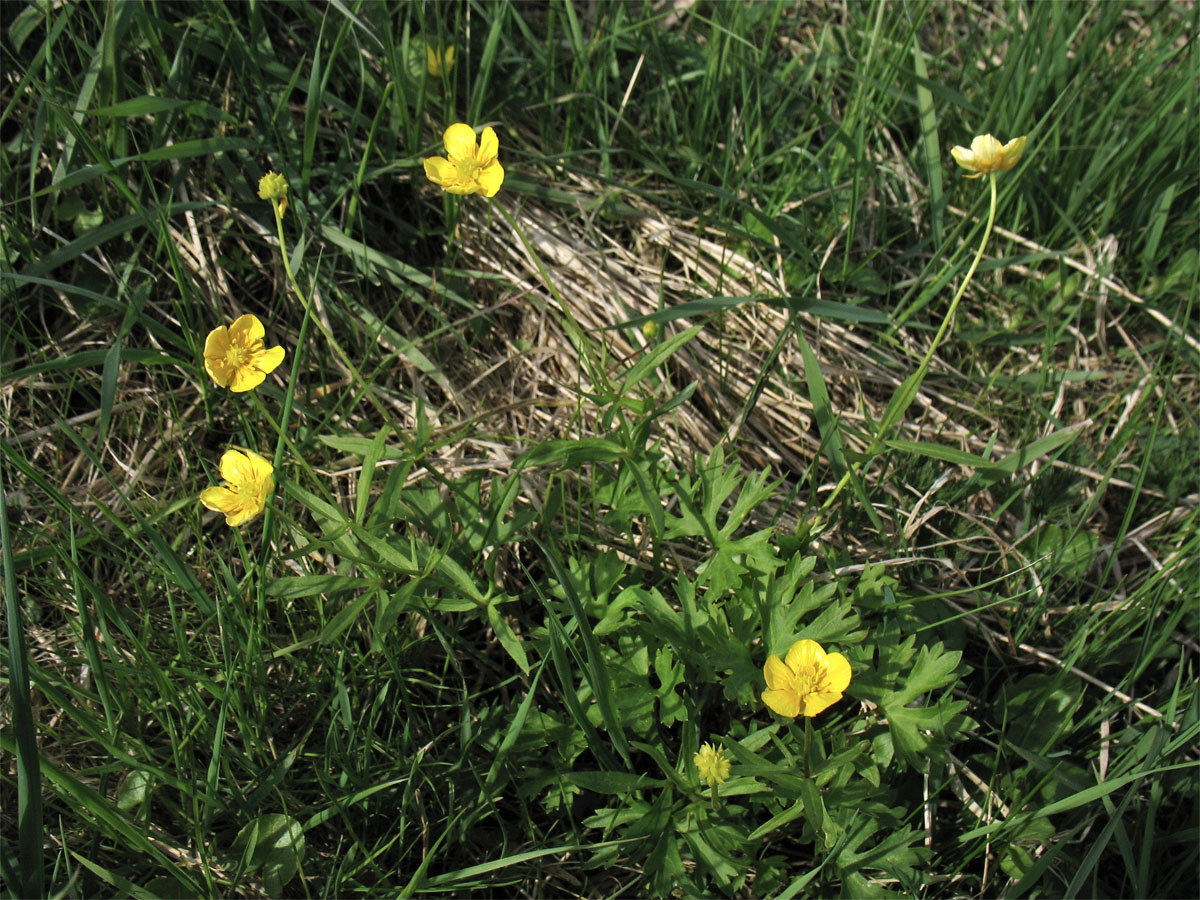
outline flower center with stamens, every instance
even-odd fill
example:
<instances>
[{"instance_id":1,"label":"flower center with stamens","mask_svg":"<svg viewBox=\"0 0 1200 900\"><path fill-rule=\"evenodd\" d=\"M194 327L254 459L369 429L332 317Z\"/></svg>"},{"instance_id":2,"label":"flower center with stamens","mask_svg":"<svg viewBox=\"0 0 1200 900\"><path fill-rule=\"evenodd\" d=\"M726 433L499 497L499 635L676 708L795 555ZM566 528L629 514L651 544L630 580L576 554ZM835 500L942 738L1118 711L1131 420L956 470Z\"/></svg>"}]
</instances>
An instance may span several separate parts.
<instances>
[{"instance_id":1,"label":"flower center with stamens","mask_svg":"<svg viewBox=\"0 0 1200 900\"><path fill-rule=\"evenodd\" d=\"M815 692L819 691L820 683L821 679L820 674L815 668L809 668L797 673L794 684L796 692L802 697Z\"/></svg>"},{"instance_id":2,"label":"flower center with stamens","mask_svg":"<svg viewBox=\"0 0 1200 900\"><path fill-rule=\"evenodd\" d=\"M455 166L457 174L460 180L464 182L470 182L474 180L480 167L477 161L473 157L455 160Z\"/></svg>"}]
</instances>

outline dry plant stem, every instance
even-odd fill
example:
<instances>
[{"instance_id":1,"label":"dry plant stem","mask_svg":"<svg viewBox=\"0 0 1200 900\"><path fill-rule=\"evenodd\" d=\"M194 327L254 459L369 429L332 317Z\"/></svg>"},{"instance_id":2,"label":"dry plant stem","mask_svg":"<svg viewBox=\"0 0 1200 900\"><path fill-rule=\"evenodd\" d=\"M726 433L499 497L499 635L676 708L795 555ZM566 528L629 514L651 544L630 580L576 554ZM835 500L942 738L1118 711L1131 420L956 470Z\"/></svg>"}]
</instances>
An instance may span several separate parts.
<instances>
[{"instance_id":1,"label":"dry plant stem","mask_svg":"<svg viewBox=\"0 0 1200 900\"><path fill-rule=\"evenodd\" d=\"M914 398L926 374L932 359L941 342L947 334L952 323L958 306L979 265L993 229L997 207L997 186L996 173L989 173L990 204L987 222L981 242L966 276L960 285L934 338L914 374L901 386L900 391L908 390ZM901 418L911 403L911 397L889 406L872 442L871 449L882 449L882 443L887 433ZM821 508L828 509L850 480L863 467L860 463L852 466L842 477Z\"/></svg>"}]
</instances>

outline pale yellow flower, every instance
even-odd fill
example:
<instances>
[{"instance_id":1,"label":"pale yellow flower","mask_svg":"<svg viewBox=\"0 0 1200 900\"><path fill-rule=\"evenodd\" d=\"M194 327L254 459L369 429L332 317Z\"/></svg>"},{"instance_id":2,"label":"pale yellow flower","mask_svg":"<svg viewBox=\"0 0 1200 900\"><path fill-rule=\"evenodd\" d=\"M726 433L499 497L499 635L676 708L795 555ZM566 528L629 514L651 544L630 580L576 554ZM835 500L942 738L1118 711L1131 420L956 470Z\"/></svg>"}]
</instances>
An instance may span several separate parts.
<instances>
[{"instance_id":1,"label":"pale yellow flower","mask_svg":"<svg viewBox=\"0 0 1200 900\"><path fill-rule=\"evenodd\" d=\"M227 525L235 527L242 525L262 512L270 495L274 491L273 467L266 459L251 451L231 450L224 452L220 462L220 476L226 484L206 488L200 495L200 501L207 508L225 515Z\"/></svg>"},{"instance_id":2,"label":"pale yellow flower","mask_svg":"<svg viewBox=\"0 0 1200 900\"><path fill-rule=\"evenodd\" d=\"M464 123L456 123L447 128L443 138L448 158L432 157L424 159L424 166L428 179L454 195L478 193L490 198L500 189L504 176L503 168L497 159L498 149L498 139L492 127L484 127L477 146L474 128Z\"/></svg>"},{"instance_id":3,"label":"pale yellow flower","mask_svg":"<svg viewBox=\"0 0 1200 900\"><path fill-rule=\"evenodd\" d=\"M288 185L285 177L272 171L264 175L260 180L258 187L258 194L261 199L267 199L286 200Z\"/></svg>"},{"instance_id":4,"label":"pale yellow flower","mask_svg":"<svg viewBox=\"0 0 1200 900\"><path fill-rule=\"evenodd\" d=\"M731 770L731 762L724 757L724 747L715 748L706 741L695 755L693 760L702 781L706 781L712 789L728 780Z\"/></svg>"},{"instance_id":5,"label":"pale yellow flower","mask_svg":"<svg viewBox=\"0 0 1200 900\"><path fill-rule=\"evenodd\" d=\"M450 72L454 66L456 49L454 45L450 45L440 52L431 45L427 45L427 73L433 77L439 77Z\"/></svg>"},{"instance_id":6,"label":"pale yellow flower","mask_svg":"<svg viewBox=\"0 0 1200 900\"><path fill-rule=\"evenodd\" d=\"M794 642L783 661L775 654L770 655L765 666L764 675L768 690L763 692L762 699L767 706L780 715L793 718L799 715L811 717L816 716L841 698L851 679L851 668L845 657L839 653L827 654L817 642L806 639Z\"/></svg>"},{"instance_id":7,"label":"pale yellow flower","mask_svg":"<svg viewBox=\"0 0 1200 900\"><path fill-rule=\"evenodd\" d=\"M229 327L221 326L211 331L207 337L204 350L205 369L220 388L228 386L233 392L245 392L253 389L263 382L267 374L280 365L286 352L280 345L267 350L262 339L266 332L260 320L251 313L238 318Z\"/></svg>"},{"instance_id":8,"label":"pale yellow flower","mask_svg":"<svg viewBox=\"0 0 1200 900\"><path fill-rule=\"evenodd\" d=\"M974 137L970 149L956 145L950 152L959 165L973 172L968 178L978 178L985 174L1013 169L1021 159L1027 140L1027 135L1016 138L1003 145L991 134Z\"/></svg>"}]
</instances>

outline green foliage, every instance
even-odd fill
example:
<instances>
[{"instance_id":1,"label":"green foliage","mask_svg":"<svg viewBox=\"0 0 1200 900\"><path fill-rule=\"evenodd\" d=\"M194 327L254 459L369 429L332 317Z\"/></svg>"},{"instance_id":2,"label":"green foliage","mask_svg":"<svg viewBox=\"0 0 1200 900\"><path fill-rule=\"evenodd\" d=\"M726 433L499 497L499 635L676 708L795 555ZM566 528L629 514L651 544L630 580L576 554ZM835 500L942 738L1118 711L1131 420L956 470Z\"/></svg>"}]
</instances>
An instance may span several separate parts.
<instances>
[{"instance_id":1,"label":"green foliage","mask_svg":"<svg viewBox=\"0 0 1200 900\"><path fill-rule=\"evenodd\" d=\"M0 377L4 391L0 508L5 640L2 896L504 896L1195 896L1200 531L1196 386L1200 144L1195 139L1198 12L1182 4L849 4L837 9L785 3L230 3L31 3L5 8L0 119ZM928 372L914 373L981 236L987 193L955 170L947 149L983 132L1030 136L1025 161L999 181L999 229ZM813 720L783 720L762 703L764 662L801 639L846 656L854 674L843 698ZM453 121L496 127L507 177L496 201L444 196L425 183L421 165ZM284 367L252 396L215 390L201 361L208 330L252 310L289 353ZM276 452L276 493L264 518L232 531L195 503L230 444ZM254 188L268 169L288 178L284 268L274 214ZM631 308L579 274L629 259ZM701 782L692 757L704 741L720 747L733 768L716 789ZM430 77L425 48L455 45L455 67ZM597 240L554 254L559 231ZM595 325L581 313L609 302L618 310Z\"/></svg>"}]
</instances>

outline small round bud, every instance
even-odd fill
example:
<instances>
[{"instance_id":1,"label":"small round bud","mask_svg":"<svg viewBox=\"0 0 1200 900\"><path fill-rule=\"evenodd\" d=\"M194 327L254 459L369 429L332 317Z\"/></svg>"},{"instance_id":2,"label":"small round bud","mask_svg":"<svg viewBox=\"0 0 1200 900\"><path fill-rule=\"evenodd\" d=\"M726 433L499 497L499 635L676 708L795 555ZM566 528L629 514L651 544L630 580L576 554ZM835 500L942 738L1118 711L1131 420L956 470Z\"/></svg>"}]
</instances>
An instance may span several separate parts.
<instances>
[{"instance_id":1,"label":"small round bud","mask_svg":"<svg viewBox=\"0 0 1200 900\"><path fill-rule=\"evenodd\" d=\"M641 331L645 340L654 340L658 335L660 331L659 323L653 320L648 320L643 323Z\"/></svg>"}]
</instances>

